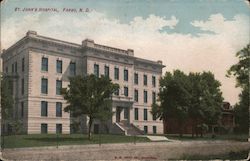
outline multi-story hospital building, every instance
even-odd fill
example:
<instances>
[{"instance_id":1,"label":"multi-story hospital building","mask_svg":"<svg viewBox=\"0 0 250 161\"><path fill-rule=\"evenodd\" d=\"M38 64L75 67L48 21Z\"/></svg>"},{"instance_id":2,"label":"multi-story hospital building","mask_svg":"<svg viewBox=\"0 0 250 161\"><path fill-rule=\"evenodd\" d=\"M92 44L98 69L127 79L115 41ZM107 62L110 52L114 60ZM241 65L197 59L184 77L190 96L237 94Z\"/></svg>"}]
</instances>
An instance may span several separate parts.
<instances>
[{"instance_id":1,"label":"multi-story hospital building","mask_svg":"<svg viewBox=\"0 0 250 161\"><path fill-rule=\"evenodd\" d=\"M157 94L159 90L159 80L162 74L162 69L164 66L161 61L152 61L140 58L134 56L134 51L130 49L124 50L97 44L92 40L86 39L82 41L82 44L77 44L51 38L38 35L36 31L28 31L25 37L24 37L2 53L3 65L3 72L13 78L13 89L12 93L14 98L14 118L22 121L23 131L28 134L45 133L54 133L58 132L65 133L69 133L75 129L73 123L74 118L71 118L69 113L63 111L66 106L66 102L61 95L61 88L67 87L69 83L68 76L80 75L84 75L93 73L98 76L103 75L109 76L113 82L119 84L120 88L112 97L112 109L114 113L108 124L109 132L113 133L134 134L141 131L145 133L163 133L163 122L153 117L150 111L152 102L156 101ZM88 119L83 117L80 121L79 128L83 131L87 129L86 123ZM95 120L93 127L93 131L98 132L102 129L101 122Z\"/></svg>"}]
</instances>

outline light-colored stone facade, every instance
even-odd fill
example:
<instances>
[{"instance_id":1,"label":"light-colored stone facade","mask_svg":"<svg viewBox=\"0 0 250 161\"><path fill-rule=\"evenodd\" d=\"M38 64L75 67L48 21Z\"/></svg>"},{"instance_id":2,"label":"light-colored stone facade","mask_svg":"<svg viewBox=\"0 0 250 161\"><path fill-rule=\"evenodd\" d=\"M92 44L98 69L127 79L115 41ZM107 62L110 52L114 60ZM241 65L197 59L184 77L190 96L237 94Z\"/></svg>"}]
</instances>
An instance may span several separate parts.
<instances>
[{"instance_id":1,"label":"light-colored stone facade","mask_svg":"<svg viewBox=\"0 0 250 161\"><path fill-rule=\"evenodd\" d=\"M163 66L161 61L156 62L134 57L133 49L124 50L95 44L93 40L85 39L81 45L54 39L42 36L33 31L29 31L24 38L20 40L15 44L3 52L2 56L3 60L3 72L14 77L13 97L15 98L15 117L23 121L23 126L24 132L30 134L37 133L41 133L41 124L47 124L47 133L56 133L56 124L62 124L62 133L70 133L70 126L71 122L70 115L62 110L62 116L56 117L56 102L62 103L62 109L66 106L66 102L61 95L56 95L56 80L62 80L62 87L67 87L69 83L70 69L69 65L72 61L76 66L76 75L84 75L94 73L94 65L99 65L99 75L103 75L105 66L109 67L109 76L112 81L120 85L119 96L112 96L113 102L113 110L115 113L110 121L110 125L114 125L116 122L125 121L136 126L143 131L147 126L147 133L153 133L153 125L155 130L154 133L163 133L163 124L161 120L153 120L151 112L151 105L153 100L152 96L154 91L156 95L159 89L159 80L162 74L162 70ZM41 88L42 78L48 79L48 89L47 94L41 94ZM47 116L41 116L41 101L47 102ZM42 62L42 58L47 58L48 62L48 71L43 71L41 67ZM62 61L62 72L58 74L56 64L57 60ZM114 79L114 68L119 68L119 80ZM138 89L138 102L134 100L134 91ZM124 80L124 69L128 71L128 81ZM134 74L138 73L138 84L134 84ZM124 96L124 87L128 87L128 96ZM147 102L144 104L144 91L147 91ZM135 120L135 108L138 108L138 120ZM144 75L147 75L147 85L144 85ZM127 118L124 118L124 110L128 110ZM111 132L115 132L119 125L115 128L111 128ZM153 86L152 77L155 77L155 84ZM145 120L144 113L147 113L147 119ZM100 123L96 120L95 124Z\"/></svg>"}]
</instances>

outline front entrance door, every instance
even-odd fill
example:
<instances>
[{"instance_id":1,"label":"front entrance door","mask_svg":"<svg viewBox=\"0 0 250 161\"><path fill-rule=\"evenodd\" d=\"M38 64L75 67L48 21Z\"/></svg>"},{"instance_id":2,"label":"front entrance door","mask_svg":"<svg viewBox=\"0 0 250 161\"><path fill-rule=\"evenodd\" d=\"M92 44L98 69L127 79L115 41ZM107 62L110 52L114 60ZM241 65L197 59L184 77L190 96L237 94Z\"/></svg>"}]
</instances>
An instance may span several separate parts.
<instances>
[{"instance_id":1,"label":"front entrance door","mask_svg":"<svg viewBox=\"0 0 250 161\"><path fill-rule=\"evenodd\" d=\"M120 121L121 108L117 107L116 108L116 122L120 122L121 120Z\"/></svg>"}]
</instances>

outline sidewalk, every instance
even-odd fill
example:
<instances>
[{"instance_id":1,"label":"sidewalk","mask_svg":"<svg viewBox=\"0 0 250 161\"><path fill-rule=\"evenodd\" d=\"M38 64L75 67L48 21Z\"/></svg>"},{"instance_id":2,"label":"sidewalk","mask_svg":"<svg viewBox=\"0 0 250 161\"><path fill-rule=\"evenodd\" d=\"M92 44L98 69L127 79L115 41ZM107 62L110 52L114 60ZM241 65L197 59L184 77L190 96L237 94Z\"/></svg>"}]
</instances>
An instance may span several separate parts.
<instances>
[{"instance_id":1,"label":"sidewalk","mask_svg":"<svg viewBox=\"0 0 250 161\"><path fill-rule=\"evenodd\" d=\"M160 142L140 143L134 144L130 143L120 144L103 144L100 146L97 144L87 145L59 146L58 149L55 147L42 147L30 148L8 149L4 150L3 157L10 160L71 160L115 160L119 159L126 160L161 160L172 159L177 158L185 154L197 154L201 155L218 154L228 153L232 151L250 150L250 146L249 142L223 141L174 141L170 142Z\"/></svg>"}]
</instances>

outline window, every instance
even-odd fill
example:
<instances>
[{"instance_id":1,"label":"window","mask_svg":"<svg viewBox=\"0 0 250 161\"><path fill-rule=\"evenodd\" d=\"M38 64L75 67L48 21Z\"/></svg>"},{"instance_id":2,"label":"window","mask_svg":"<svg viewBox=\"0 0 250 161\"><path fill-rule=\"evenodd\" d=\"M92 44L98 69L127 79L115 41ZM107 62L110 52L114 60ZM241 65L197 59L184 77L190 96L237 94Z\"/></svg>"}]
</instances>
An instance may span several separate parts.
<instances>
[{"instance_id":1,"label":"window","mask_svg":"<svg viewBox=\"0 0 250 161\"><path fill-rule=\"evenodd\" d=\"M48 71L48 58L43 57L42 60L42 71Z\"/></svg>"},{"instance_id":2,"label":"window","mask_svg":"<svg viewBox=\"0 0 250 161\"><path fill-rule=\"evenodd\" d=\"M152 86L155 87L156 87L156 77L154 76L152 76Z\"/></svg>"},{"instance_id":3,"label":"window","mask_svg":"<svg viewBox=\"0 0 250 161\"><path fill-rule=\"evenodd\" d=\"M48 129L47 124L41 124L41 133L43 134L47 134L48 133Z\"/></svg>"},{"instance_id":4,"label":"window","mask_svg":"<svg viewBox=\"0 0 250 161\"><path fill-rule=\"evenodd\" d=\"M144 109L144 121L148 120L147 113L147 109Z\"/></svg>"},{"instance_id":5,"label":"window","mask_svg":"<svg viewBox=\"0 0 250 161\"><path fill-rule=\"evenodd\" d=\"M41 104L41 116L48 116L48 102L44 101L42 101Z\"/></svg>"},{"instance_id":6,"label":"window","mask_svg":"<svg viewBox=\"0 0 250 161\"><path fill-rule=\"evenodd\" d=\"M129 112L128 108L125 108L124 111L124 119L128 119Z\"/></svg>"},{"instance_id":7,"label":"window","mask_svg":"<svg viewBox=\"0 0 250 161\"><path fill-rule=\"evenodd\" d=\"M138 90L135 89L134 92L134 101L138 102Z\"/></svg>"},{"instance_id":8,"label":"window","mask_svg":"<svg viewBox=\"0 0 250 161\"><path fill-rule=\"evenodd\" d=\"M99 77L99 65L98 64L94 64L94 75L98 77Z\"/></svg>"},{"instance_id":9,"label":"window","mask_svg":"<svg viewBox=\"0 0 250 161\"><path fill-rule=\"evenodd\" d=\"M148 132L148 127L146 126L144 126L144 133L147 134Z\"/></svg>"},{"instance_id":10,"label":"window","mask_svg":"<svg viewBox=\"0 0 250 161\"><path fill-rule=\"evenodd\" d=\"M25 59L23 57L22 59L22 72L24 72L25 63Z\"/></svg>"},{"instance_id":11,"label":"window","mask_svg":"<svg viewBox=\"0 0 250 161\"><path fill-rule=\"evenodd\" d=\"M60 80L56 80L56 95L61 95L62 83L62 81Z\"/></svg>"},{"instance_id":12,"label":"window","mask_svg":"<svg viewBox=\"0 0 250 161\"><path fill-rule=\"evenodd\" d=\"M114 70L114 78L115 80L119 80L119 68L115 67Z\"/></svg>"},{"instance_id":13,"label":"window","mask_svg":"<svg viewBox=\"0 0 250 161\"><path fill-rule=\"evenodd\" d=\"M157 127L155 126L153 126L153 134L156 134L157 132Z\"/></svg>"},{"instance_id":14,"label":"window","mask_svg":"<svg viewBox=\"0 0 250 161\"><path fill-rule=\"evenodd\" d=\"M62 124L56 124L56 132L57 134L61 134L62 132Z\"/></svg>"},{"instance_id":15,"label":"window","mask_svg":"<svg viewBox=\"0 0 250 161\"><path fill-rule=\"evenodd\" d=\"M126 69L124 69L124 81L128 81L128 70Z\"/></svg>"},{"instance_id":16,"label":"window","mask_svg":"<svg viewBox=\"0 0 250 161\"><path fill-rule=\"evenodd\" d=\"M60 102L56 102L56 117L62 117L62 103Z\"/></svg>"},{"instance_id":17,"label":"window","mask_svg":"<svg viewBox=\"0 0 250 161\"><path fill-rule=\"evenodd\" d=\"M134 73L134 84L138 84L138 73Z\"/></svg>"},{"instance_id":18,"label":"window","mask_svg":"<svg viewBox=\"0 0 250 161\"><path fill-rule=\"evenodd\" d=\"M109 77L109 68L110 67L106 66L104 68L104 75L107 77Z\"/></svg>"},{"instance_id":19,"label":"window","mask_svg":"<svg viewBox=\"0 0 250 161\"><path fill-rule=\"evenodd\" d=\"M124 87L124 94L127 98L128 94L128 87Z\"/></svg>"},{"instance_id":20,"label":"window","mask_svg":"<svg viewBox=\"0 0 250 161\"><path fill-rule=\"evenodd\" d=\"M13 95L14 91L13 82L11 81L9 81L8 86L9 90L11 95Z\"/></svg>"},{"instance_id":21,"label":"window","mask_svg":"<svg viewBox=\"0 0 250 161\"><path fill-rule=\"evenodd\" d=\"M70 62L70 75L72 76L76 75L76 63L74 62Z\"/></svg>"},{"instance_id":22,"label":"window","mask_svg":"<svg viewBox=\"0 0 250 161\"><path fill-rule=\"evenodd\" d=\"M12 72L13 74L15 69L14 68L14 64L12 64Z\"/></svg>"},{"instance_id":23,"label":"window","mask_svg":"<svg viewBox=\"0 0 250 161\"><path fill-rule=\"evenodd\" d=\"M118 96L119 94L119 89L118 89L114 91L114 95Z\"/></svg>"},{"instance_id":24,"label":"window","mask_svg":"<svg viewBox=\"0 0 250 161\"><path fill-rule=\"evenodd\" d=\"M15 62L15 73L17 73L17 62Z\"/></svg>"},{"instance_id":25,"label":"window","mask_svg":"<svg viewBox=\"0 0 250 161\"><path fill-rule=\"evenodd\" d=\"M134 119L137 120L138 120L138 108L134 108Z\"/></svg>"},{"instance_id":26,"label":"window","mask_svg":"<svg viewBox=\"0 0 250 161\"><path fill-rule=\"evenodd\" d=\"M144 85L147 86L147 75L145 75L143 76L144 80L143 78L144 82Z\"/></svg>"},{"instance_id":27,"label":"window","mask_svg":"<svg viewBox=\"0 0 250 161\"><path fill-rule=\"evenodd\" d=\"M156 101L156 93L154 92L152 92L152 103L155 103Z\"/></svg>"},{"instance_id":28,"label":"window","mask_svg":"<svg viewBox=\"0 0 250 161\"><path fill-rule=\"evenodd\" d=\"M12 64L12 73L14 73L14 64Z\"/></svg>"},{"instance_id":29,"label":"window","mask_svg":"<svg viewBox=\"0 0 250 161\"><path fill-rule=\"evenodd\" d=\"M57 60L56 67L57 74L58 73L62 73L62 61L61 60Z\"/></svg>"},{"instance_id":30,"label":"window","mask_svg":"<svg viewBox=\"0 0 250 161\"><path fill-rule=\"evenodd\" d=\"M22 78L21 81L21 93L23 96L24 92L24 78Z\"/></svg>"},{"instance_id":31,"label":"window","mask_svg":"<svg viewBox=\"0 0 250 161\"><path fill-rule=\"evenodd\" d=\"M41 80L41 93L44 94L48 94L48 80L49 79L43 78Z\"/></svg>"},{"instance_id":32,"label":"window","mask_svg":"<svg viewBox=\"0 0 250 161\"><path fill-rule=\"evenodd\" d=\"M21 118L23 118L24 114L24 102L21 102Z\"/></svg>"},{"instance_id":33,"label":"window","mask_svg":"<svg viewBox=\"0 0 250 161\"><path fill-rule=\"evenodd\" d=\"M144 103L147 103L147 91L144 90Z\"/></svg>"}]
</instances>

